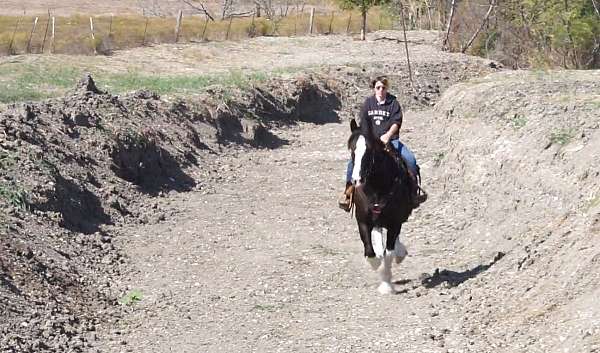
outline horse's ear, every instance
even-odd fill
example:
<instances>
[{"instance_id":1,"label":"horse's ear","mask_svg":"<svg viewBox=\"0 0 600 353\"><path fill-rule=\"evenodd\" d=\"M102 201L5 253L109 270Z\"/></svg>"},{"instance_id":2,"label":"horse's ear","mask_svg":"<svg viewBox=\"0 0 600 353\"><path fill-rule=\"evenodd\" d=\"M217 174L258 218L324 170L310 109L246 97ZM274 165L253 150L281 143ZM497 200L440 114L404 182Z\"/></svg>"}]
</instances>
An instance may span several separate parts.
<instances>
[{"instance_id":1,"label":"horse's ear","mask_svg":"<svg viewBox=\"0 0 600 353\"><path fill-rule=\"evenodd\" d=\"M357 124L355 119L351 119L350 124L350 128L352 133L353 132L359 128Z\"/></svg>"}]
</instances>

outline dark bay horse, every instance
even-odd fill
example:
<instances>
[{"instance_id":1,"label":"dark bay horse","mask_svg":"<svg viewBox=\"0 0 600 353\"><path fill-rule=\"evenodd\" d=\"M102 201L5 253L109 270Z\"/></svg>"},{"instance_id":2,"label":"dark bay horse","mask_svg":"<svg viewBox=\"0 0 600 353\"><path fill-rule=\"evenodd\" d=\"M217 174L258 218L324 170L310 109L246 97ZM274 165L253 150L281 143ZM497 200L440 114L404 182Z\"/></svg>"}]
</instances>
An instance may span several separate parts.
<instances>
[{"instance_id":1,"label":"dark bay horse","mask_svg":"<svg viewBox=\"0 0 600 353\"><path fill-rule=\"evenodd\" d=\"M366 148L360 164L360 182L355 189L353 199L355 214L361 239L364 246L364 255L373 269L379 272L382 281L377 291L383 294L395 293L391 281L391 267L393 259L399 264L407 254L406 249L399 239L402 225L409 217L413 209L410 197L411 180L405 163L392 146L387 146L374 134L369 125L369 136L363 136ZM361 135L356 123L353 119L350 124L352 133L348 141L348 145L354 160L357 143Z\"/></svg>"}]
</instances>

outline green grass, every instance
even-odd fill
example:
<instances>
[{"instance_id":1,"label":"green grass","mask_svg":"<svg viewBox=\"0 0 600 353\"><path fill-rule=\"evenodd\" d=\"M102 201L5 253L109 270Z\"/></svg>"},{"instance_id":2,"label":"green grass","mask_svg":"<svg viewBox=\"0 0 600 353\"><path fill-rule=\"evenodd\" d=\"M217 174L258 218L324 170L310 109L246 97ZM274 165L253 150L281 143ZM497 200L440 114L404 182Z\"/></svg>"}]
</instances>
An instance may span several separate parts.
<instances>
[{"instance_id":1,"label":"green grass","mask_svg":"<svg viewBox=\"0 0 600 353\"><path fill-rule=\"evenodd\" d=\"M22 101L39 100L59 95L69 88L73 87L78 79L82 74L82 70L71 67L54 68L41 65L11 63L0 67L0 103L9 103Z\"/></svg>"},{"instance_id":2,"label":"green grass","mask_svg":"<svg viewBox=\"0 0 600 353\"><path fill-rule=\"evenodd\" d=\"M600 205L600 194L599 194L593 198L590 202L588 209L594 208Z\"/></svg>"},{"instance_id":3,"label":"green grass","mask_svg":"<svg viewBox=\"0 0 600 353\"><path fill-rule=\"evenodd\" d=\"M253 308L255 310L259 311L274 312L282 307L280 305L264 304L255 304Z\"/></svg>"},{"instance_id":4,"label":"green grass","mask_svg":"<svg viewBox=\"0 0 600 353\"><path fill-rule=\"evenodd\" d=\"M561 130L551 133L550 137L550 141L552 144L565 145L569 143L573 138L574 137L574 133L572 129L561 129Z\"/></svg>"},{"instance_id":5,"label":"green grass","mask_svg":"<svg viewBox=\"0 0 600 353\"><path fill-rule=\"evenodd\" d=\"M0 197L13 206L24 211L29 210L29 204L28 199L27 192L19 186L13 183L7 184L0 184Z\"/></svg>"},{"instance_id":6,"label":"green grass","mask_svg":"<svg viewBox=\"0 0 600 353\"><path fill-rule=\"evenodd\" d=\"M143 297L142 291L138 290L132 290L119 299L118 302L123 305L127 305L128 306L133 305L141 301Z\"/></svg>"},{"instance_id":7,"label":"green grass","mask_svg":"<svg viewBox=\"0 0 600 353\"><path fill-rule=\"evenodd\" d=\"M265 81L269 76L264 73L250 73L248 74L237 71L232 71L228 73L216 75L197 75L191 76L187 75L157 76L149 75L133 71L125 74L110 74L105 76L101 74L96 79L101 89L108 89L110 92L115 93L143 89L151 90L160 94L185 93L191 93L202 90L210 86L218 84L227 87L236 87L241 88L246 87L252 83Z\"/></svg>"},{"instance_id":8,"label":"green grass","mask_svg":"<svg viewBox=\"0 0 600 353\"><path fill-rule=\"evenodd\" d=\"M445 153L443 152L437 152L436 154L435 152L433 159L434 165L435 167L439 167L441 164L445 156Z\"/></svg>"},{"instance_id":9,"label":"green grass","mask_svg":"<svg viewBox=\"0 0 600 353\"><path fill-rule=\"evenodd\" d=\"M511 119L510 118L511 124L515 129L519 129L523 127L527 124L527 119L524 115L516 113L515 113Z\"/></svg>"},{"instance_id":10,"label":"green grass","mask_svg":"<svg viewBox=\"0 0 600 353\"><path fill-rule=\"evenodd\" d=\"M99 88L116 94L134 90L145 89L154 91L160 94L185 94L194 93L214 85L221 85L225 87L231 87L244 88L254 83L266 81L270 76L278 73L252 72L232 71L220 74L194 75L151 75L136 71L130 71L124 74L101 72L91 72ZM90 71L83 68L73 67L54 68L47 65L17 64L9 64L0 68L0 103L11 103L25 101L37 101L47 98L60 96L74 87L85 71Z\"/></svg>"}]
</instances>

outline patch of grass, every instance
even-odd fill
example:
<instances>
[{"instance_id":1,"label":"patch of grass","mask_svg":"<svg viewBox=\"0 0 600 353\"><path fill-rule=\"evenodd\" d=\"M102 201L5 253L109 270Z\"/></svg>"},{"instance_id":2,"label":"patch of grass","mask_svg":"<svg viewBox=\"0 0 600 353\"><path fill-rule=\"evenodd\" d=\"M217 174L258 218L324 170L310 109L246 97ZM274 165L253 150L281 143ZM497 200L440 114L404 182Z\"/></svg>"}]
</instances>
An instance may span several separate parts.
<instances>
[{"instance_id":1,"label":"patch of grass","mask_svg":"<svg viewBox=\"0 0 600 353\"><path fill-rule=\"evenodd\" d=\"M17 159L14 155L7 151L1 151L0 149L0 169L7 170L5 169L9 169L12 167L17 164Z\"/></svg>"},{"instance_id":2,"label":"patch of grass","mask_svg":"<svg viewBox=\"0 0 600 353\"><path fill-rule=\"evenodd\" d=\"M253 82L260 82L265 81L269 76L265 73L256 72L254 73L244 73L240 71L230 71L229 73L217 75L213 74L209 75L183 76L154 76L148 75L138 72L131 71L126 74L111 74L104 77L101 74L97 81L101 83L102 88L107 89L112 92L120 92L143 89L154 91L160 94L177 93L188 93L204 89L209 86L218 84L229 87L237 87L241 88L246 87Z\"/></svg>"},{"instance_id":3,"label":"patch of grass","mask_svg":"<svg viewBox=\"0 0 600 353\"><path fill-rule=\"evenodd\" d=\"M589 204L588 209L591 209L596 207L600 205L600 194L598 194L591 200Z\"/></svg>"},{"instance_id":4,"label":"patch of grass","mask_svg":"<svg viewBox=\"0 0 600 353\"><path fill-rule=\"evenodd\" d=\"M574 133L572 129L562 129L558 131L556 131L551 133L550 137L550 141L552 144L565 145L569 143L573 138L574 137Z\"/></svg>"},{"instance_id":5,"label":"patch of grass","mask_svg":"<svg viewBox=\"0 0 600 353\"><path fill-rule=\"evenodd\" d=\"M27 192L19 186L13 183L5 184L0 184L0 197L13 206L21 210L25 211L29 211L29 205Z\"/></svg>"},{"instance_id":6,"label":"patch of grass","mask_svg":"<svg viewBox=\"0 0 600 353\"><path fill-rule=\"evenodd\" d=\"M82 70L71 67L65 66L57 68L44 65L36 65L28 64L12 63L0 67L0 103L9 103L21 101L38 100L57 96L64 92L68 88L73 87L77 80L82 75Z\"/></svg>"},{"instance_id":7,"label":"patch of grass","mask_svg":"<svg viewBox=\"0 0 600 353\"><path fill-rule=\"evenodd\" d=\"M266 304L255 304L253 308L253 310L261 311L274 312L282 307L278 306L280 305Z\"/></svg>"},{"instance_id":8,"label":"patch of grass","mask_svg":"<svg viewBox=\"0 0 600 353\"><path fill-rule=\"evenodd\" d=\"M519 129L523 127L527 124L527 119L524 115L516 113L515 113L511 119L510 120L511 124L515 129Z\"/></svg>"},{"instance_id":9,"label":"patch of grass","mask_svg":"<svg viewBox=\"0 0 600 353\"><path fill-rule=\"evenodd\" d=\"M166 76L145 74L134 70L123 74L100 72L92 73L100 88L115 93L119 93L142 89L147 89L162 94L179 93L183 94L196 92L210 86L219 84L228 87L244 88L254 83L266 81L271 75L264 72L244 72L236 70L225 73L201 75L178 75ZM73 87L82 76L84 71L92 71L72 66L55 67L50 64L36 64L11 63L0 66L0 103L11 103L25 101L35 101L60 96Z\"/></svg>"},{"instance_id":10,"label":"patch of grass","mask_svg":"<svg viewBox=\"0 0 600 353\"><path fill-rule=\"evenodd\" d=\"M143 293L139 290L132 290L119 299L118 302L123 305L130 306L135 304L141 301L143 297Z\"/></svg>"},{"instance_id":11,"label":"patch of grass","mask_svg":"<svg viewBox=\"0 0 600 353\"><path fill-rule=\"evenodd\" d=\"M445 153L443 152L436 152L433 157L434 167L439 167L445 156Z\"/></svg>"}]
</instances>

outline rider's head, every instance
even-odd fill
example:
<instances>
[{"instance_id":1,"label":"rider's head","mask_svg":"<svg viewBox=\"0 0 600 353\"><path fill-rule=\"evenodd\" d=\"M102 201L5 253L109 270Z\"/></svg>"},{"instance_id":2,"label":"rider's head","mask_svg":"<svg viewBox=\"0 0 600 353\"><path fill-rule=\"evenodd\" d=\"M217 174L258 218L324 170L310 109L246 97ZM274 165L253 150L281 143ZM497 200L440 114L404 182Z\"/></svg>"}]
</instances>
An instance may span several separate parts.
<instances>
[{"instance_id":1,"label":"rider's head","mask_svg":"<svg viewBox=\"0 0 600 353\"><path fill-rule=\"evenodd\" d=\"M383 76L379 76L377 77L371 81L371 87L373 88L375 96L380 100L381 100L385 99L389 85L388 79Z\"/></svg>"}]
</instances>

